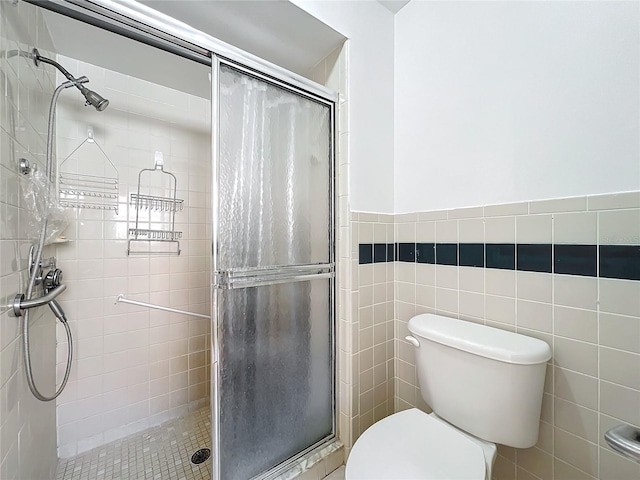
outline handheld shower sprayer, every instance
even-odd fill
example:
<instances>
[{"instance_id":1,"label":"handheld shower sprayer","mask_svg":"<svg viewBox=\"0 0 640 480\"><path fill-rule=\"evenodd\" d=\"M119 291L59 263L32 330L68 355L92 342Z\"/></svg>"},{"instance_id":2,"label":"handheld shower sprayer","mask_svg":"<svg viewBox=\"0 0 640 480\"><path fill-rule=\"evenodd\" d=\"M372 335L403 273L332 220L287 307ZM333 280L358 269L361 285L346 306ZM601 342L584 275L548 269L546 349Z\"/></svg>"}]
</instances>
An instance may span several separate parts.
<instances>
[{"instance_id":1,"label":"handheld shower sprayer","mask_svg":"<svg viewBox=\"0 0 640 480\"><path fill-rule=\"evenodd\" d=\"M33 395L40 401L52 401L62 393L68 381L71 371L73 355L73 342L72 333L65 314L62 308L55 298L67 288L62 283L63 272L55 267L55 258L47 260L42 257L49 219L45 217L42 224L37 244L32 246L29 256L30 268L26 294L19 294L14 298L13 307L13 313L18 317L22 316L22 350L25 368L25 374L28 386ZM64 375L61 383L53 395L47 396L40 392L35 383L31 364L30 341L30 326L29 309L48 305L56 318L63 324L67 338L67 361ZM40 62L52 65L58 69L67 79L54 90L50 105L47 132L45 172L47 178L53 182L53 142L56 104L62 90L76 86L86 99L86 105L91 105L98 111L103 111L107 106L109 102L97 93L87 89L84 85L89 81L87 77L83 76L76 78L57 62L48 58L41 56L35 47L29 55L37 67ZM36 298L32 298L35 286L42 282L45 294ZM42 273L44 266L51 269L43 278Z\"/></svg>"},{"instance_id":2,"label":"handheld shower sprayer","mask_svg":"<svg viewBox=\"0 0 640 480\"><path fill-rule=\"evenodd\" d=\"M51 300L48 304L53 313L58 320L64 324L68 323L67 322L67 319L63 309L62 308L56 300L54 299L55 300Z\"/></svg>"},{"instance_id":3,"label":"handheld shower sprayer","mask_svg":"<svg viewBox=\"0 0 640 480\"><path fill-rule=\"evenodd\" d=\"M57 62L44 56L40 55L38 50L35 47L32 51L33 59L36 66L41 62L49 64L55 67L71 82L78 88L85 98L85 105L91 105L98 111L104 111L110 102L97 93L85 87L85 86L81 84L89 81L86 77L75 78L63 67Z\"/></svg>"}]
</instances>

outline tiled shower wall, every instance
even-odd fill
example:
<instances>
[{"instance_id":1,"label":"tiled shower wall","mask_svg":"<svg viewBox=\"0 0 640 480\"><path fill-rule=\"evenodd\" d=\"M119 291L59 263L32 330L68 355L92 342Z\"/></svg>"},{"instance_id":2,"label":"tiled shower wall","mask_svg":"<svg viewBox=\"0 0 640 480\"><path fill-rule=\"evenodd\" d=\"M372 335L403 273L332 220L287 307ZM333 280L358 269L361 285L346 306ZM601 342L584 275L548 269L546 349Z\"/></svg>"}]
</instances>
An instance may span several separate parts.
<instances>
[{"instance_id":1,"label":"tiled shower wall","mask_svg":"<svg viewBox=\"0 0 640 480\"><path fill-rule=\"evenodd\" d=\"M622 422L640 427L640 192L616 194L399 215L391 218L369 214L354 214L352 232L361 263L352 271L358 272L359 301L360 345L371 343L370 333L362 336L364 321L368 326L373 309L373 349L382 344L382 331L375 337L376 318L383 314L383 298L394 299L385 282L394 279L388 268L395 267L395 412L415 405L428 411L417 386L413 347L403 339L408 333L407 321L416 314L430 312L473 321L543 339L553 348L553 357L548 366L538 445L524 451L500 446L494 470L495 479L604 479L621 480L640 478L640 466L612 452L604 442L604 431ZM382 245L396 243L399 257L384 257ZM373 415L362 412L362 427L379 418L374 400ZM361 353L361 383L372 356ZM376 375L374 355L374 391L383 374ZM390 235L388 224L395 221L395 237ZM371 406L371 402L360 395L360 405Z\"/></svg>"},{"instance_id":2,"label":"tiled shower wall","mask_svg":"<svg viewBox=\"0 0 640 480\"><path fill-rule=\"evenodd\" d=\"M57 462L56 445L55 404L39 402L31 394L26 384L22 351L21 321L10 315L8 307L16 294L25 292L28 280L27 259L30 243L35 240L27 231L26 226L31 217L21 190L29 181L19 173L19 158L25 158L44 173L47 113L55 79L53 72L35 66L27 56L33 47L38 46L42 54L47 55L51 42L40 11L31 5L21 2L16 5L3 0L0 4L0 345L0 478L8 480L49 478L54 475ZM50 395L54 392L55 336L55 320L48 308L32 309L30 342L32 349L32 363L36 384L43 394ZM51 251L45 248L45 255L51 255Z\"/></svg>"},{"instance_id":3,"label":"tiled shower wall","mask_svg":"<svg viewBox=\"0 0 640 480\"><path fill-rule=\"evenodd\" d=\"M76 158L81 172L113 176L113 171L95 145L84 144L66 164L66 157L87 138L87 127L93 127L96 142L116 168L120 183L118 212L84 208L72 208L71 222L64 234L69 242L56 245L59 265L64 271L68 290L61 296L74 336L75 355L69 384L57 403L59 456L67 457L157 424L208 403L210 383L210 320L115 303L116 295L123 293L130 299L208 314L210 309L210 101L69 58L60 56L57 60L75 75L87 75L90 80L89 87L111 101L103 113L83 106L84 100L76 90L62 92L59 104L57 127L59 160L64 171ZM177 176L177 199L184 199L184 208L175 214L175 229L182 232L181 255L127 255L128 229L135 226L136 209L130 203L130 194L137 191L138 174L142 168L154 168L154 151L163 151L165 170ZM64 371L67 347L64 332L58 330L58 382ZM170 189L146 191L159 174L146 172L141 192L171 197ZM166 213L140 209L141 218L157 222L170 220ZM175 245L154 243L155 247L168 247L175 252ZM157 228L168 229L168 225L156 224Z\"/></svg>"}]
</instances>

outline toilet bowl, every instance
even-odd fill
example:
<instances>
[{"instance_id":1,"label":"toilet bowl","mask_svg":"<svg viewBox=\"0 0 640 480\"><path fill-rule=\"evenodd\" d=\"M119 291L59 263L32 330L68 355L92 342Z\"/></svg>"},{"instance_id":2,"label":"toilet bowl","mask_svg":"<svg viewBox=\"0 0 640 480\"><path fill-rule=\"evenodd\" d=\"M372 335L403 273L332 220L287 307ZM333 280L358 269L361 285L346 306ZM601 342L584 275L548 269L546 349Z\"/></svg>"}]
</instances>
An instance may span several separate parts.
<instances>
[{"instance_id":1,"label":"toilet bowl","mask_svg":"<svg viewBox=\"0 0 640 480\"><path fill-rule=\"evenodd\" d=\"M416 367L422 397L433 410L431 415L414 408L394 414L381 420L365 431L353 446L346 464L345 480L490 480L498 443L517 448L529 448L537 442L538 429L547 361L552 357L549 345L540 340L482 325L432 314L422 314L411 319L408 326L411 333L406 339L416 347Z\"/></svg>"}]
</instances>

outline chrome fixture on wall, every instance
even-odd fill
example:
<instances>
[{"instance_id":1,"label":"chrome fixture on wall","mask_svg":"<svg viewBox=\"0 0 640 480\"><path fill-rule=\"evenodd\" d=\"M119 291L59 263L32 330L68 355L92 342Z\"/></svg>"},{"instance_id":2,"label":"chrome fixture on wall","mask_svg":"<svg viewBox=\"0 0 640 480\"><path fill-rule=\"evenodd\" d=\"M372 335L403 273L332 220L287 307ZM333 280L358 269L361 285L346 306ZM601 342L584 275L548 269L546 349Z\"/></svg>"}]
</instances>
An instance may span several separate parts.
<instances>
[{"instance_id":1,"label":"chrome fixture on wall","mask_svg":"<svg viewBox=\"0 0 640 480\"><path fill-rule=\"evenodd\" d=\"M17 316L22 316L24 310L26 310L46 305L48 304L58 319L66 323L66 317L62 309L55 299L57 296L65 291L67 287L66 285L59 285L59 287L53 289L46 294L40 297L34 299L26 300L24 294L20 294L16 295L12 306L14 315Z\"/></svg>"},{"instance_id":2,"label":"chrome fixture on wall","mask_svg":"<svg viewBox=\"0 0 640 480\"><path fill-rule=\"evenodd\" d=\"M626 457L640 463L640 430L630 425L621 424L608 430L605 434L605 439L608 445L614 450Z\"/></svg>"},{"instance_id":3,"label":"chrome fixture on wall","mask_svg":"<svg viewBox=\"0 0 640 480\"><path fill-rule=\"evenodd\" d=\"M37 243L32 245L29 255L29 278L26 294L19 294L14 298L13 307L13 313L18 317L22 317L22 337L26 379L30 390L37 399L43 401L52 401L60 395L68 382L72 363L73 351L73 341L70 328L64 311L55 298L65 290L66 286L61 284L63 275L61 270L57 269L55 256L44 260L42 256L47 236L47 230L50 225L50 205L47 205L42 217ZM62 323L65 329L68 342L67 363L64 376L60 386L52 396L45 396L40 392L35 384L31 364L30 343L29 339L30 327L29 314L30 308L48 305L57 319ZM46 147L45 181L53 182L53 138L57 100L62 90L75 86L84 96L86 100L86 105L92 105L98 111L103 111L107 106L109 102L98 94L86 88L83 84L90 80L84 76L75 78L63 67L58 63L39 54L35 47L32 51L32 57L37 67L40 62L55 66L68 80L57 87L53 94L49 110ZM34 287L43 284L44 295L33 299ZM32 170L26 161L21 163L21 172L25 175L30 175ZM43 269L50 269L47 273L43 273Z\"/></svg>"},{"instance_id":4,"label":"chrome fixture on wall","mask_svg":"<svg viewBox=\"0 0 640 480\"><path fill-rule=\"evenodd\" d=\"M25 371L28 385L34 396L41 401L49 401L57 398L66 386L70 373L73 354L73 341L70 329L64 311L57 301L57 297L66 290L67 286L62 284L63 272L56 267L56 258L41 259L42 250L48 222L45 220L40 237L41 242L37 245L32 245L29 254L29 283L26 295L17 293L12 304L13 314L17 317L22 317L23 353L25 364ZM54 395L49 397L41 394L35 384L32 371L29 336L29 309L49 305L55 317L63 324L67 335L68 345L68 355L65 375L61 385ZM31 298L33 287L42 284L44 293L41 297ZM45 268L49 268L48 272L44 274Z\"/></svg>"},{"instance_id":5,"label":"chrome fixture on wall","mask_svg":"<svg viewBox=\"0 0 640 480\"><path fill-rule=\"evenodd\" d=\"M90 81L85 77L81 77L77 79L71 75L68 71L57 62L46 57L40 55L38 50L35 47L32 52L35 65L38 66L40 62L46 63L54 66L71 82L77 87L86 99L85 106L92 105L98 111L104 111L110 102L97 93L84 87L85 86L81 84ZM79 81L86 78L86 82Z\"/></svg>"}]
</instances>

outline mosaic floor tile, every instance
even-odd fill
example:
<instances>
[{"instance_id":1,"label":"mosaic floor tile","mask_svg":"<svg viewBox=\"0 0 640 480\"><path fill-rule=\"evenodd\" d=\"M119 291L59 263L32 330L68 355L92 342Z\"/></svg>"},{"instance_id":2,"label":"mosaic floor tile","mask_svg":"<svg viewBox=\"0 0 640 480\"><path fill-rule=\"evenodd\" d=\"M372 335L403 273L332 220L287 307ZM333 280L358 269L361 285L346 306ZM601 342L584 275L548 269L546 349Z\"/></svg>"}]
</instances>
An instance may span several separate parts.
<instances>
[{"instance_id":1,"label":"mosaic floor tile","mask_svg":"<svg viewBox=\"0 0 640 480\"><path fill-rule=\"evenodd\" d=\"M211 421L210 410L208 405L181 418L170 421L162 425L113 442L68 459L60 459L55 480L209 480L211 476L211 458L198 465L192 464L190 460L193 453L202 448L211 448Z\"/></svg>"}]
</instances>

